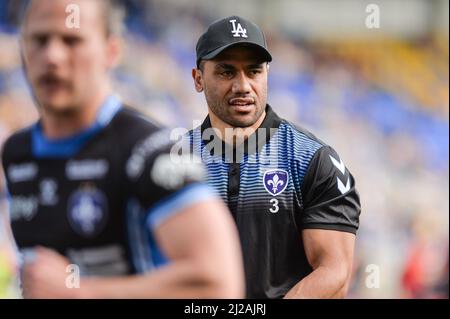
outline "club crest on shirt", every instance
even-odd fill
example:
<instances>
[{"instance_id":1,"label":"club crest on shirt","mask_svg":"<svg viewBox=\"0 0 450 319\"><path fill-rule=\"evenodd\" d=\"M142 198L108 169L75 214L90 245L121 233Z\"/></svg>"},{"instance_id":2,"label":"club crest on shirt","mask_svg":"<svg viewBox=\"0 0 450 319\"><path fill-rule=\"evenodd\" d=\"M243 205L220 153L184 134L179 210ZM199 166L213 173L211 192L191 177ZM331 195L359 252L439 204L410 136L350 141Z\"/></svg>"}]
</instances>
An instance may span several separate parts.
<instances>
[{"instance_id":1,"label":"club crest on shirt","mask_svg":"<svg viewBox=\"0 0 450 319\"><path fill-rule=\"evenodd\" d=\"M83 187L73 193L70 197L68 203L68 219L73 230L83 237L93 237L99 234L103 229L106 223L107 218L108 206L107 200L104 194L96 188L91 186Z\"/></svg>"},{"instance_id":2,"label":"club crest on shirt","mask_svg":"<svg viewBox=\"0 0 450 319\"><path fill-rule=\"evenodd\" d=\"M286 188L289 180L289 176L287 171L280 169L275 169L273 170L269 170L264 173L263 182L265 188L271 195L276 196L282 193Z\"/></svg>"}]
</instances>

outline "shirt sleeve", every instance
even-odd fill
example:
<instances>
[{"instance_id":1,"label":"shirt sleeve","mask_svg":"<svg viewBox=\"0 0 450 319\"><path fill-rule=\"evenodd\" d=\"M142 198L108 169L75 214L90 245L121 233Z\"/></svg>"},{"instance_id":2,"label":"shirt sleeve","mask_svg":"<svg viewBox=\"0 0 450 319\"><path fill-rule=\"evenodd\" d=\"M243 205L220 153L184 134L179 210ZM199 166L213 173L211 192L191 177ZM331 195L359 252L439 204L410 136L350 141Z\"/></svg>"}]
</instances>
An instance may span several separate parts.
<instances>
[{"instance_id":1,"label":"shirt sleeve","mask_svg":"<svg viewBox=\"0 0 450 319\"><path fill-rule=\"evenodd\" d=\"M126 169L128 177L131 196L136 198L147 215L147 222L151 229L157 228L163 221L186 208L197 203L216 197L215 193L205 184L205 171L199 158L186 151L182 152L174 148L175 144L169 141L161 141L162 135L150 137L137 145L128 160Z\"/></svg>"},{"instance_id":2,"label":"shirt sleeve","mask_svg":"<svg viewBox=\"0 0 450 319\"><path fill-rule=\"evenodd\" d=\"M317 151L312 160L307 171L301 188L303 204L303 210L299 221L302 229L324 229L350 232L355 234L359 226L359 218L361 211L359 195L357 191L354 178L334 149L328 146L324 146Z\"/></svg>"}]
</instances>

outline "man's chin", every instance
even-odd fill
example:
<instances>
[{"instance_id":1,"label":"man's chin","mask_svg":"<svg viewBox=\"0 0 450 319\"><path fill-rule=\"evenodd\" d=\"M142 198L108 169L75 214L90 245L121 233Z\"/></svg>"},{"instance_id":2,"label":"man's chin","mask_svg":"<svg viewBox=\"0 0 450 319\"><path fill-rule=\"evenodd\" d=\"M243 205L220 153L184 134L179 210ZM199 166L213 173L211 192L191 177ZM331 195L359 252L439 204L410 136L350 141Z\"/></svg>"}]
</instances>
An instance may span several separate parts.
<instances>
[{"instance_id":1,"label":"man's chin","mask_svg":"<svg viewBox=\"0 0 450 319\"><path fill-rule=\"evenodd\" d=\"M228 123L232 126L236 128L246 128L254 125L257 121L254 116L248 115L250 116L235 116L229 119Z\"/></svg>"},{"instance_id":2,"label":"man's chin","mask_svg":"<svg viewBox=\"0 0 450 319\"><path fill-rule=\"evenodd\" d=\"M47 112L57 114L61 114L73 112L74 110L73 104L66 100L40 100L39 103L40 107Z\"/></svg>"}]
</instances>

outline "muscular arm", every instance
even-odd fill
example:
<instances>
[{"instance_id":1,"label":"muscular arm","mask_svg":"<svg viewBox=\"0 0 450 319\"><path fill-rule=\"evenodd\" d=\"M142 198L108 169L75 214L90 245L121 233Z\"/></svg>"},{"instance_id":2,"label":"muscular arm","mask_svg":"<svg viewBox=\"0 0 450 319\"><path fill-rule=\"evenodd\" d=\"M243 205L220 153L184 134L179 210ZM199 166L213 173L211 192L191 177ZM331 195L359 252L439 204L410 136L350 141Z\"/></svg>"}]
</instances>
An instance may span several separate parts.
<instances>
[{"instance_id":1,"label":"muscular arm","mask_svg":"<svg viewBox=\"0 0 450 319\"><path fill-rule=\"evenodd\" d=\"M156 238L164 253L170 261L168 265L148 274L124 277L81 279L80 289L64 289L64 280L67 275L64 271L65 267L58 267L63 274L59 279L38 278L46 275L50 269L55 273L55 266L48 262L50 251L43 252L47 257L47 265L40 264L27 272L31 280L32 286L27 288L29 297L60 297L69 298L73 297L88 298L242 298L244 294L244 282L241 255L236 228L228 212L221 202L214 200L208 200L188 207L169 218L159 226L156 232ZM54 291L51 282L58 286ZM67 292L76 294L67 296Z\"/></svg>"},{"instance_id":2,"label":"muscular arm","mask_svg":"<svg viewBox=\"0 0 450 319\"><path fill-rule=\"evenodd\" d=\"M302 237L307 258L313 269L312 273L303 279L288 292L285 297L286 299L303 298L343 298L346 296L350 280L352 267L355 239L355 235L350 233L327 230L313 229L307 229L302 232Z\"/></svg>"},{"instance_id":3,"label":"muscular arm","mask_svg":"<svg viewBox=\"0 0 450 319\"><path fill-rule=\"evenodd\" d=\"M109 281L105 279L86 281L87 295L91 293L93 297L117 297L124 296L132 298L146 297L171 298L236 298L243 297L243 277L237 233L225 209L220 202L209 202L195 205L176 215L160 226L156 234L157 239L166 256L171 260L168 266L142 277L133 277ZM116 291L108 289L116 286Z\"/></svg>"}]
</instances>

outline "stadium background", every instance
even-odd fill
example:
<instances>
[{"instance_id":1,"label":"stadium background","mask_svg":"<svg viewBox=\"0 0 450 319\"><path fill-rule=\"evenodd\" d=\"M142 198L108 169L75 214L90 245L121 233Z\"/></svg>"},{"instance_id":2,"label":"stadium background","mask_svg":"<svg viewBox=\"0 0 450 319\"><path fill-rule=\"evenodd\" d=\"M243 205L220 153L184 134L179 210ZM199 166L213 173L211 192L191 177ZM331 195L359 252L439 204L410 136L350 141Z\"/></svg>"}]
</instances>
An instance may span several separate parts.
<instances>
[{"instance_id":1,"label":"stadium background","mask_svg":"<svg viewBox=\"0 0 450 319\"><path fill-rule=\"evenodd\" d=\"M445 0L378 0L374 1L338 0L232 0L224 1L202 0L124 0L127 11L124 61L113 75L116 89L126 101L161 122L172 127L192 128L192 120L202 120L207 113L203 96L195 93L190 74L195 62L195 43L206 26L216 19L235 14L249 18L261 26L266 34L274 61L271 66L269 101L281 115L311 130L319 137L335 147L355 175L362 202L361 226L358 235L351 298L448 298L449 147L448 143L449 123L449 32L449 3ZM33 122L37 117L21 68L17 34L18 13L23 1L13 0L0 0L0 146L12 132ZM380 9L380 29L370 29L365 26L368 3L376 3ZM370 287L374 282L374 269L379 269L379 287ZM0 185L0 198L4 198L4 185Z\"/></svg>"}]
</instances>

